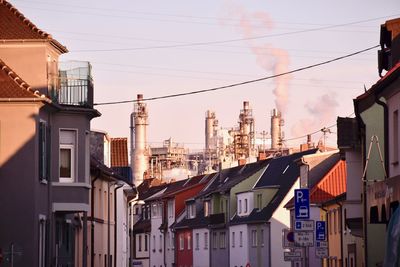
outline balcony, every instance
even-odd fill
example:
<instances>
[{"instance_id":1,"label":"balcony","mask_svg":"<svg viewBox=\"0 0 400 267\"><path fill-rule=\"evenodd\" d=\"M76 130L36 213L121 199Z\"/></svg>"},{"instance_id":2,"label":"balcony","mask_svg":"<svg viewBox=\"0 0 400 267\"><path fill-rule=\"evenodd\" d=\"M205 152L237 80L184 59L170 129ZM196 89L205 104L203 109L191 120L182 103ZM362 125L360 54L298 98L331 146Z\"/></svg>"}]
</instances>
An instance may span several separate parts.
<instances>
[{"instance_id":1,"label":"balcony","mask_svg":"<svg viewBox=\"0 0 400 267\"><path fill-rule=\"evenodd\" d=\"M210 225L216 225L225 224L225 214L223 213L220 213L216 214L211 214L210 217Z\"/></svg>"},{"instance_id":2,"label":"balcony","mask_svg":"<svg viewBox=\"0 0 400 267\"><path fill-rule=\"evenodd\" d=\"M59 62L58 74L50 82L49 94L53 101L59 104L80 107L93 108L93 82L91 74L91 66L89 62L77 61L70 61L66 62Z\"/></svg>"}]
</instances>

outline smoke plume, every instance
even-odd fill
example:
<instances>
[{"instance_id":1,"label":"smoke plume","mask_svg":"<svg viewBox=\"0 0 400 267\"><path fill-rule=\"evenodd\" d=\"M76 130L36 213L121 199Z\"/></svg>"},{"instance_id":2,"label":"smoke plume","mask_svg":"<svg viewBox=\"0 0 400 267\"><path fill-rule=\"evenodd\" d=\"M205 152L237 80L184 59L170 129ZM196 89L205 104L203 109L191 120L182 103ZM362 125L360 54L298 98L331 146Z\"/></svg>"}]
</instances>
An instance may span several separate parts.
<instances>
[{"instance_id":1,"label":"smoke plume","mask_svg":"<svg viewBox=\"0 0 400 267\"><path fill-rule=\"evenodd\" d=\"M338 104L335 93L328 93L319 97L315 102L311 103L310 102L306 103L305 108L308 114L310 119L301 119L293 126L292 131L293 136L301 136L316 130L318 127L329 126L324 124L329 121L334 121L336 112L336 108Z\"/></svg>"},{"instance_id":2,"label":"smoke plume","mask_svg":"<svg viewBox=\"0 0 400 267\"><path fill-rule=\"evenodd\" d=\"M248 13L243 8L230 6L229 12L231 17L239 17L239 22L237 28L244 38L247 38L250 49L255 56L257 64L269 73L276 74L288 71L289 59L287 51L283 49L275 47L272 44L263 42L252 38L262 35L264 35L273 28L273 22L266 12L258 12ZM273 93L275 100L275 107L284 114L286 112L288 103L288 85L290 78L288 74L274 79L274 86Z\"/></svg>"}]
</instances>

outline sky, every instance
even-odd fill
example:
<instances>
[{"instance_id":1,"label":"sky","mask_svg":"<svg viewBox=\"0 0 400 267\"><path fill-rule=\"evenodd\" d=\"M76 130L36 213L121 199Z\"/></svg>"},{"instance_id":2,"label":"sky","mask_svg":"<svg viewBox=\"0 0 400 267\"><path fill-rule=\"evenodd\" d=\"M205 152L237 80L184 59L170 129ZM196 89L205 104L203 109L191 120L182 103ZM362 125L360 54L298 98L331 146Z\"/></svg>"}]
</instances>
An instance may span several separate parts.
<instances>
[{"instance_id":1,"label":"sky","mask_svg":"<svg viewBox=\"0 0 400 267\"><path fill-rule=\"evenodd\" d=\"M90 61L92 65L95 89L95 103L136 99L136 94L142 94L146 98L212 88L269 76L315 64L371 47L379 44L379 26L389 19L400 17L400 5L397 0L378 1L362 0L347 1L343 0L334 1L302 0L227 1L209 0L196 1L170 0L166 1L154 0L139 1L135 0L78 0L63 1L55 0L9 0L13 5L41 29L46 31L71 51L61 57L61 61L75 60ZM335 62L288 75L218 91L147 102L149 113L148 140L151 146L159 146L163 140L170 139L193 149L204 148L204 119L207 110L215 111L220 127L235 127L244 101L249 101L253 111L257 136L264 130L269 132L271 110L276 107L282 112L285 123L283 130L287 146L294 146L306 141L305 134L317 132L312 135L314 143L322 139L323 135L320 129L334 125L337 117L353 116L353 99L361 94L379 79L377 68L377 48L367 52ZM129 122L133 103L95 107L103 114L92 121L92 128L108 132L111 137L129 137ZM336 146L336 128L332 127L327 135L327 145Z\"/></svg>"}]
</instances>

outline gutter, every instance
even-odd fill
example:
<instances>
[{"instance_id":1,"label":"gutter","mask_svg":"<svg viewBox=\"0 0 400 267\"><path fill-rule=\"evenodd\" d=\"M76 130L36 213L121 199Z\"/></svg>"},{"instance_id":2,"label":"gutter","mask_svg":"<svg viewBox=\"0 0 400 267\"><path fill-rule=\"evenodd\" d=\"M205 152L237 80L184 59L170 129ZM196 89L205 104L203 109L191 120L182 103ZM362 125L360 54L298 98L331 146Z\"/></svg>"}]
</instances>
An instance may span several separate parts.
<instances>
[{"instance_id":1,"label":"gutter","mask_svg":"<svg viewBox=\"0 0 400 267\"><path fill-rule=\"evenodd\" d=\"M94 264L94 235L95 231L94 218L94 184L96 180L100 177L100 174L99 170L97 174L95 177L91 182L92 187L91 190L91 267L95 267Z\"/></svg>"},{"instance_id":2,"label":"gutter","mask_svg":"<svg viewBox=\"0 0 400 267\"><path fill-rule=\"evenodd\" d=\"M124 184L122 185L118 185L118 186L114 188L114 266L117 266L117 224L117 198L116 191L122 187L124 186Z\"/></svg>"},{"instance_id":3,"label":"gutter","mask_svg":"<svg viewBox=\"0 0 400 267\"><path fill-rule=\"evenodd\" d=\"M364 264L368 264L368 247L367 226L367 214L366 193L366 181L362 181L364 177L359 177L361 178L362 186L362 194L363 216L363 228L364 250ZM362 172L365 167L366 159L365 147L366 149L366 147L365 124L361 117L359 112L358 101L357 99L353 100L355 113L355 116L359 125L360 132L361 146L361 154L363 163L362 170Z\"/></svg>"},{"instance_id":4,"label":"gutter","mask_svg":"<svg viewBox=\"0 0 400 267\"><path fill-rule=\"evenodd\" d=\"M384 150L385 148L384 155L385 159L384 160L384 164L386 171L387 178L388 177L390 177L389 168L389 131L388 112L388 108L387 104L382 101L376 96L375 102L383 107L384 111Z\"/></svg>"}]
</instances>

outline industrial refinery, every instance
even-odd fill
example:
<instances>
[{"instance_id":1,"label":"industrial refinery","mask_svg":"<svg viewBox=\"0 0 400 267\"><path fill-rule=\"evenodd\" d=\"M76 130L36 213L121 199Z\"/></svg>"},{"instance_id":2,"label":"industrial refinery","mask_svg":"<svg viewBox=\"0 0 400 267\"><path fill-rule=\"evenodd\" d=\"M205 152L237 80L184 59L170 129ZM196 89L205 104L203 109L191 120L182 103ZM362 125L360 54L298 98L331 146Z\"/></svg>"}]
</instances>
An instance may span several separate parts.
<instances>
[{"instance_id":1,"label":"industrial refinery","mask_svg":"<svg viewBox=\"0 0 400 267\"><path fill-rule=\"evenodd\" d=\"M274 157L290 154L292 150L283 145L284 133L283 129L284 123L281 112L276 109L271 110L270 125L270 134L265 130L257 132L253 111L248 100L244 101L238 117L238 125L231 127L223 127L219 125L216 112L208 109L205 113L205 144L204 151L191 153L189 149L170 138L163 141L161 146L149 146L147 139L147 129L149 124L148 120L149 116L147 104L143 100L143 95L138 94L131 117L131 154L131 164L133 171L134 184L139 185L147 178L155 178L162 183L180 180L199 174L209 173L244 164L254 162L261 158Z\"/></svg>"}]
</instances>

